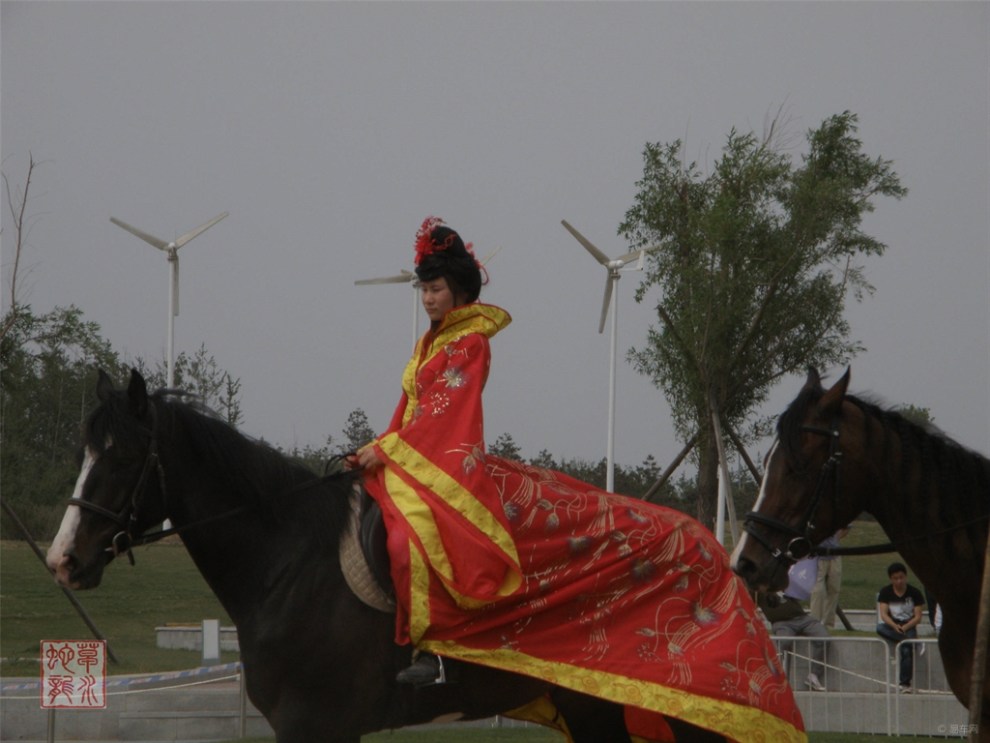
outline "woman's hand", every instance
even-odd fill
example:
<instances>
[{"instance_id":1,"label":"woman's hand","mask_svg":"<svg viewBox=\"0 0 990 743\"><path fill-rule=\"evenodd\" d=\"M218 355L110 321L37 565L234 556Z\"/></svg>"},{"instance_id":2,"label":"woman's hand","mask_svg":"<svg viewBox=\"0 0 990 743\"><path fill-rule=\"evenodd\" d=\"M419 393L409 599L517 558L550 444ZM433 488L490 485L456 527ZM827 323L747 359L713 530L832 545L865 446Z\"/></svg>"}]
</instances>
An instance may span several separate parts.
<instances>
[{"instance_id":1,"label":"woman's hand","mask_svg":"<svg viewBox=\"0 0 990 743\"><path fill-rule=\"evenodd\" d=\"M363 469L370 470L383 466L383 462L378 456L376 451L374 445L367 445L358 451L355 457L357 466Z\"/></svg>"}]
</instances>

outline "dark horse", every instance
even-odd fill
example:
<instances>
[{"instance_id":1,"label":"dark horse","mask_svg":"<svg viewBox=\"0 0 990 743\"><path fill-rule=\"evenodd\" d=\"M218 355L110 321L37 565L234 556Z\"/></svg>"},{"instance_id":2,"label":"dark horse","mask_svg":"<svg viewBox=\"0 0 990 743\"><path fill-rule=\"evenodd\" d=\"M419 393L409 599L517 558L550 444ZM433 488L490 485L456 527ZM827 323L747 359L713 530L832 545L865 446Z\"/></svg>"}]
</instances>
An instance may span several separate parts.
<instances>
[{"instance_id":1,"label":"dark horse","mask_svg":"<svg viewBox=\"0 0 990 743\"><path fill-rule=\"evenodd\" d=\"M509 711L549 694L576 742L628 741L622 707L538 680L464 663L457 683L414 688L395 683L395 674L410 662L410 649L393 643L395 616L366 606L346 587L338 547L349 513L353 478L347 474L320 478L267 446L249 439L205 411L164 392L148 395L143 377L133 371L127 391L117 390L101 371L97 391L100 404L84 425L84 464L61 527L49 551L48 562L60 584L80 589L98 586L106 563L141 539L140 534L168 518L180 534L191 557L237 627L248 695L272 726L280 743L357 742L364 733L440 719L478 719ZM723 740L672 718L669 722L680 740Z\"/></svg>"},{"instance_id":2,"label":"dark horse","mask_svg":"<svg viewBox=\"0 0 990 743\"><path fill-rule=\"evenodd\" d=\"M746 516L746 531L732 555L732 567L752 588L760 591L784 589L789 565L864 511L872 514L920 580L936 595L944 616L938 643L950 686L961 703L968 705L984 555L990 512L990 460L933 431L909 421L900 414L847 394L849 371L830 389L824 390L817 372L812 369L802 390L778 420L778 438L767 460L761 490L754 511ZM987 690L985 686L980 740L990 740Z\"/></svg>"}]
</instances>

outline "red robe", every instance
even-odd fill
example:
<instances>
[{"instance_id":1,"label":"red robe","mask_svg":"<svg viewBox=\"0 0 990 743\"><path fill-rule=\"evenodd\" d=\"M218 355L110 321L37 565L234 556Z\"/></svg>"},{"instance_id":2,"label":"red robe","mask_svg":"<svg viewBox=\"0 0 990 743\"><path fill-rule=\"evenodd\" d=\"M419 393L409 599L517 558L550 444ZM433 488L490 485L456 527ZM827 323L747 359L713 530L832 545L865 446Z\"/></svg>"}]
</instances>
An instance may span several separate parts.
<instances>
[{"instance_id":1,"label":"red robe","mask_svg":"<svg viewBox=\"0 0 990 743\"><path fill-rule=\"evenodd\" d=\"M700 523L680 512L600 490L561 473L485 454L481 397L490 365L489 339L510 322L508 314L494 306L475 303L450 310L437 330L422 337L403 376L403 395L387 432L373 444L384 465L365 476L365 486L383 508L397 599L397 640L438 654L533 676L626 705L629 730L642 737L662 740L664 725L654 712L676 717L740 741L805 741L801 717L771 641L739 579L730 572L726 552Z\"/></svg>"}]
</instances>

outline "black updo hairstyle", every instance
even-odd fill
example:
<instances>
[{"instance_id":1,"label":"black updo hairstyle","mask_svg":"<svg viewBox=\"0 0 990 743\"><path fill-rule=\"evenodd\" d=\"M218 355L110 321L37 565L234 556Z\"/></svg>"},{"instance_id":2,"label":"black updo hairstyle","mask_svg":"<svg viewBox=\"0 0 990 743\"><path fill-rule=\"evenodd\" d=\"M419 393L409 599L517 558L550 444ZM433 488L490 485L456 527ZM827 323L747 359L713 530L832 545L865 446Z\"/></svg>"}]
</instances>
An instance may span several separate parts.
<instances>
[{"instance_id":1,"label":"black updo hairstyle","mask_svg":"<svg viewBox=\"0 0 990 743\"><path fill-rule=\"evenodd\" d=\"M487 276L483 277L483 270L472 253L470 242L466 245L456 231L445 225L441 219L434 217L428 217L421 226L417 234L416 249L416 275L420 281L431 281L443 276L454 296L463 295L466 304L478 300L482 284L487 282Z\"/></svg>"}]
</instances>

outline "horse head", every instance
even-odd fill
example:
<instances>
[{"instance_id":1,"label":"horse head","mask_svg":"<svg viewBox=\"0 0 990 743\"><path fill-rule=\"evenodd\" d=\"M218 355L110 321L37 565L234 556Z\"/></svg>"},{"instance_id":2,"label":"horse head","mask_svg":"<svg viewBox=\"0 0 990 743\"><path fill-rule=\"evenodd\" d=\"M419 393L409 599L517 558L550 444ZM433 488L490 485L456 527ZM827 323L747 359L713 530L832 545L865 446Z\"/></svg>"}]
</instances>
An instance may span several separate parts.
<instances>
[{"instance_id":1,"label":"horse head","mask_svg":"<svg viewBox=\"0 0 990 743\"><path fill-rule=\"evenodd\" d=\"M778 420L777 437L765 462L762 483L754 510L745 516L744 533L731 556L731 568L756 591L777 591L787 587L789 566L810 554L816 546L861 513L862 507L853 502L843 476L847 474L841 464L849 454L849 445L861 436L862 426L852 427L850 419L858 414L855 406L844 404L850 375L848 370L828 391L824 389L817 371L811 368L803 389Z\"/></svg>"},{"instance_id":2,"label":"horse head","mask_svg":"<svg viewBox=\"0 0 990 743\"><path fill-rule=\"evenodd\" d=\"M60 585L77 589L93 588L99 585L105 565L120 553L130 553L131 542L146 529L164 519L161 474L157 448L158 428L154 400L149 397L144 379L133 369L127 390L116 390L108 376L100 370L97 386L98 407L91 413L83 428L83 462L73 493L57 534L47 554L47 564Z\"/></svg>"}]
</instances>

